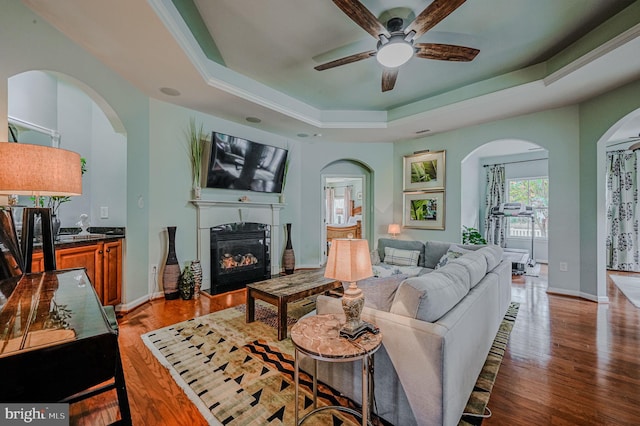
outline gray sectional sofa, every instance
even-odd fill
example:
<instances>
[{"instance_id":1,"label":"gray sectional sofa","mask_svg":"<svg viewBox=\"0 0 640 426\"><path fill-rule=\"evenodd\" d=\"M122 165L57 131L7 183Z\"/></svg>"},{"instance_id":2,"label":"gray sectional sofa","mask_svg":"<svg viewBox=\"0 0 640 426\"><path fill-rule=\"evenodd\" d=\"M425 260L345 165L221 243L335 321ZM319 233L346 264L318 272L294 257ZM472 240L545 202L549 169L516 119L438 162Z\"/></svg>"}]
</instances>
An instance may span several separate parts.
<instances>
[{"instance_id":1,"label":"gray sectional sofa","mask_svg":"<svg viewBox=\"0 0 640 426\"><path fill-rule=\"evenodd\" d=\"M362 318L377 325L383 334L383 345L375 355L375 405L378 415L396 426L421 425L457 425L511 299L511 264L502 260L502 248L495 246L460 246L445 242L429 241L425 242L379 239L378 248L381 265L386 267L384 255L390 253L387 248L399 250L399 259L409 251L418 251L418 272L411 266L405 275L402 267L392 275L364 280L358 284L366 295ZM357 402L361 402L361 363L319 363L319 379ZM320 295L317 301L317 314L342 313L341 300ZM308 360L302 360L302 368L309 367Z\"/></svg>"}]
</instances>

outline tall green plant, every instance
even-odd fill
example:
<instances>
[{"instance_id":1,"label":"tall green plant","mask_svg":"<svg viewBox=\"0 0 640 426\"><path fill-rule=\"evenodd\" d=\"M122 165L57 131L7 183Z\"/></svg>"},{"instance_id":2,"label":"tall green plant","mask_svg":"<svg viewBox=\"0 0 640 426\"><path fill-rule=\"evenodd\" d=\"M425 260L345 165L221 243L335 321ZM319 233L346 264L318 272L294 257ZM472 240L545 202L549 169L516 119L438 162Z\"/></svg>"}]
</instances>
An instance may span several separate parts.
<instances>
[{"instance_id":1,"label":"tall green plant","mask_svg":"<svg viewBox=\"0 0 640 426\"><path fill-rule=\"evenodd\" d=\"M193 187L200 187L202 160L206 138L204 133L202 124L198 127L194 118L191 118L189 124L188 130L186 132L187 147L191 164L191 168L193 183Z\"/></svg>"}]
</instances>

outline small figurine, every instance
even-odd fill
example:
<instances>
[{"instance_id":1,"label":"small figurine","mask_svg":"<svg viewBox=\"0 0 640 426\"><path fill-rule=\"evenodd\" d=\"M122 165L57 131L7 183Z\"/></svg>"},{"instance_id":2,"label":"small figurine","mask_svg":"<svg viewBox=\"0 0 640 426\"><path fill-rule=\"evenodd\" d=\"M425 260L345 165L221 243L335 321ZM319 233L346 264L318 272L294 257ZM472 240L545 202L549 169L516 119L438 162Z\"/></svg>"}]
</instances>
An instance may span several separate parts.
<instances>
[{"instance_id":1,"label":"small figurine","mask_svg":"<svg viewBox=\"0 0 640 426\"><path fill-rule=\"evenodd\" d=\"M81 214L80 217L80 221L75 224L81 228L81 233L80 231L79 235L89 235L88 229L90 225L89 218L87 214Z\"/></svg>"}]
</instances>

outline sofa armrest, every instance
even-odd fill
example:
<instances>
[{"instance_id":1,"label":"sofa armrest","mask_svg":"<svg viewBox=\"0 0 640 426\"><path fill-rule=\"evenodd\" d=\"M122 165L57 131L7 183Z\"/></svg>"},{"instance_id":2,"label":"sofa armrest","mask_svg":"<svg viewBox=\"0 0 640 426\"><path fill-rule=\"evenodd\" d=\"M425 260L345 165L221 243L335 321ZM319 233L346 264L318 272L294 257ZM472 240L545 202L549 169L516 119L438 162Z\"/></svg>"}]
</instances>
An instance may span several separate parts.
<instances>
[{"instance_id":1,"label":"sofa armrest","mask_svg":"<svg viewBox=\"0 0 640 426\"><path fill-rule=\"evenodd\" d=\"M380 328L383 338L383 344L396 371L416 419L430 419L429 423L442 424L443 416L442 396L443 380L443 372L441 367L443 362L444 336L447 332L446 328L441 325L427 322L365 307L362 312L362 319L373 323ZM317 302L317 314L343 314L341 300L325 296L319 296Z\"/></svg>"}]
</instances>

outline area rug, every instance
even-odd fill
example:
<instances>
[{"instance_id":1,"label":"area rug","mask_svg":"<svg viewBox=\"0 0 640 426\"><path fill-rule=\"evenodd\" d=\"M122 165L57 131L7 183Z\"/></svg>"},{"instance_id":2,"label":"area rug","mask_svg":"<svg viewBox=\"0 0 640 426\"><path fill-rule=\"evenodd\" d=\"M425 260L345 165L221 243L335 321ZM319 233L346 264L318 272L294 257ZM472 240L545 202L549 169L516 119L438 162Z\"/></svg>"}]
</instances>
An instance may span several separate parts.
<instances>
[{"instance_id":1,"label":"area rug","mask_svg":"<svg viewBox=\"0 0 640 426\"><path fill-rule=\"evenodd\" d=\"M213 425L294 425L294 350L290 338L280 341L276 341L276 313L271 305L257 301L255 322L246 325L243 305L189 320L145 334L142 339L163 366L169 370L172 376L198 408L208 422ZM483 414L518 310L518 304L512 304L505 318L465 411L470 413ZM361 421L350 414L329 409L311 417L304 425L357 425ZM351 401L341 396L328 386L319 383L318 405L339 405L357 408ZM300 378L300 416L312 409L312 378L301 371ZM290 306L289 312L295 312L288 320L289 326L296 322L297 317L313 309L313 304L305 306L298 305ZM481 418L464 416L460 425L479 425ZM386 424L378 418L373 424Z\"/></svg>"},{"instance_id":2,"label":"area rug","mask_svg":"<svg viewBox=\"0 0 640 426\"><path fill-rule=\"evenodd\" d=\"M636 276L616 275L610 275L610 276L614 283L618 288L627 298L633 305L640 308L640 277Z\"/></svg>"}]
</instances>

